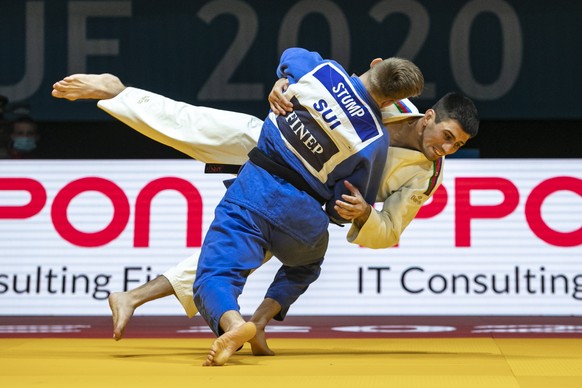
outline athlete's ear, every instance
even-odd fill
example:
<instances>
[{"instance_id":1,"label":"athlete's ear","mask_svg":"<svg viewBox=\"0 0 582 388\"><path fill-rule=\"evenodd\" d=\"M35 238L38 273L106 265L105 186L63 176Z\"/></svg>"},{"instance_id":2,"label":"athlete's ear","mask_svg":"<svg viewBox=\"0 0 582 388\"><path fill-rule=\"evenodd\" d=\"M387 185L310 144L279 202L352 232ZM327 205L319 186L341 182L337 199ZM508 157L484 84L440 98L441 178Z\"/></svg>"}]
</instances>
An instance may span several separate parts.
<instances>
[{"instance_id":1,"label":"athlete's ear","mask_svg":"<svg viewBox=\"0 0 582 388\"><path fill-rule=\"evenodd\" d=\"M427 109L423 117L424 125L427 125L431 119L435 119L436 117L436 112L433 110L435 109Z\"/></svg>"},{"instance_id":2,"label":"athlete's ear","mask_svg":"<svg viewBox=\"0 0 582 388\"><path fill-rule=\"evenodd\" d=\"M377 64L383 61L383 59L381 58L375 58L370 64L370 68L372 68Z\"/></svg>"}]
</instances>

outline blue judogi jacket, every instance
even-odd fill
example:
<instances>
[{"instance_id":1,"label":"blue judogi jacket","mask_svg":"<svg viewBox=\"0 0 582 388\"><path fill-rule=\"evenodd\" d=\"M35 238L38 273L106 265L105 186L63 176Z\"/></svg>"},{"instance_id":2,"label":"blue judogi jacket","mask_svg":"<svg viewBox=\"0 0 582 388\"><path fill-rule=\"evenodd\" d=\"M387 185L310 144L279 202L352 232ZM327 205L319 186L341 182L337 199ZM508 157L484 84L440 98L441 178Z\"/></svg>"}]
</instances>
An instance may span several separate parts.
<instances>
[{"instance_id":1,"label":"blue judogi jacket","mask_svg":"<svg viewBox=\"0 0 582 388\"><path fill-rule=\"evenodd\" d=\"M228 189L224 200L237 204L263 216L276 226L295 238L309 245L315 244L327 230L330 216L336 222L346 222L333 209L336 199L341 199L341 195L348 192L343 183L346 179L358 188L368 203L374 203L384 168L389 145L389 135L382 122L380 109L366 90L359 78L350 76L336 61L325 60L317 53L298 48L290 48L283 53L277 71L277 76L287 78L290 85L285 95L293 102L294 110L283 117L270 112L264 123L257 147L275 161L296 171L325 201L325 212L317 200L289 183L250 162L243 167L234 183Z\"/></svg>"}]
</instances>

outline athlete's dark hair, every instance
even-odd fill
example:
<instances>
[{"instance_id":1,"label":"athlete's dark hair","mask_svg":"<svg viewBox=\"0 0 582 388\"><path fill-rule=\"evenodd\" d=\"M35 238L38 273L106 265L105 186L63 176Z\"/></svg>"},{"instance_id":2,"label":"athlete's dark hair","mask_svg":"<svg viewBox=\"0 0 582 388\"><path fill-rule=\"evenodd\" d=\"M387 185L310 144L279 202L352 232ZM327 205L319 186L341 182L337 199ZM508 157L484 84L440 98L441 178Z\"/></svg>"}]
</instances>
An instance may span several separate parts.
<instances>
[{"instance_id":1,"label":"athlete's dark hair","mask_svg":"<svg viewBox=\"0 0 582 388\"><path fill-rule=\"evenodd\" d=\"M463 130L473 138L478 134L479 121L477 108L471 99L461 94L453 92L450 92L437 101L432 108L436 113L435 122L438 123L444 120L454 120L458 122Z\"/></svg>"}]
</instances>

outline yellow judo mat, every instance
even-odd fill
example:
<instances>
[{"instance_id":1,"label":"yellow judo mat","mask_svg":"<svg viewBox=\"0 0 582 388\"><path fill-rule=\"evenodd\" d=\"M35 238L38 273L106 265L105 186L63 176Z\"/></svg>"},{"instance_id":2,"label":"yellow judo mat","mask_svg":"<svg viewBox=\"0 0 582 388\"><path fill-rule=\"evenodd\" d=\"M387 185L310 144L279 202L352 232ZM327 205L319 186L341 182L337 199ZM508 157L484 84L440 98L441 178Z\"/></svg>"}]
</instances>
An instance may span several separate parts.
<instances>
[{"instance_id":1,"label":"yellow judo mat","mask_svg":"<svg viewBox=\"0 0 582 388\"><path fill-rule=\"evenodd\" d=\"M201 367L212 339L125 339L117 343L111 339L9 339L0 339L0 388L23 387L266 387L325 388L362 387L460 387L464 388L521 387L547 387L551 388L582 387L582 338L548 339L447 338L325 339L270 339L270 347L277 352L275 357L253 357L248 344L221 367Z\"/></svg>"}]
</instances>

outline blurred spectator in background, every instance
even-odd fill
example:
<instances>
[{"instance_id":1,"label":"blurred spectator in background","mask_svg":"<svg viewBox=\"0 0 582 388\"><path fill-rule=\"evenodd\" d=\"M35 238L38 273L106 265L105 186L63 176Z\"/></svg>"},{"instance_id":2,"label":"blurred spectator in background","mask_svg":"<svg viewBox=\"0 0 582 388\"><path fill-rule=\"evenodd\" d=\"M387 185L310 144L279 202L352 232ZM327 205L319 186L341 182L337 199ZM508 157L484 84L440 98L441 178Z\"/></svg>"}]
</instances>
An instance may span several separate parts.
<instances>
[{"instance_id":1,"label":"blurred spectator in background","mask_svg":"<svg viewBox=\"0 0 582 388\"><path fill-rule=\"evenodd\" d=\"M38 147L40 139L40 135L37 123L28 117L24 117L18 119L12 123L12 130L9 138L8 147L8 158L15 159L33 159L39 157L38 151Z\"/></svg>"},{"instance_id":2,"label":"blurred spectator in background","mask_svg":"<svg viewBox=\"0 0 582 388\"><path fill-rule=\"evenodd\" d=\"M28 116L20 116L19 118L11 120L5 120L4 114L9 111L17 115L27 114L29 111L28 107L22 106L16 106L8 107L8 98L0 95L0 158L7 159L31 159L39 157L38 148L40 138L40 134L37 123Z\"/></svg>"}]
</instances>

